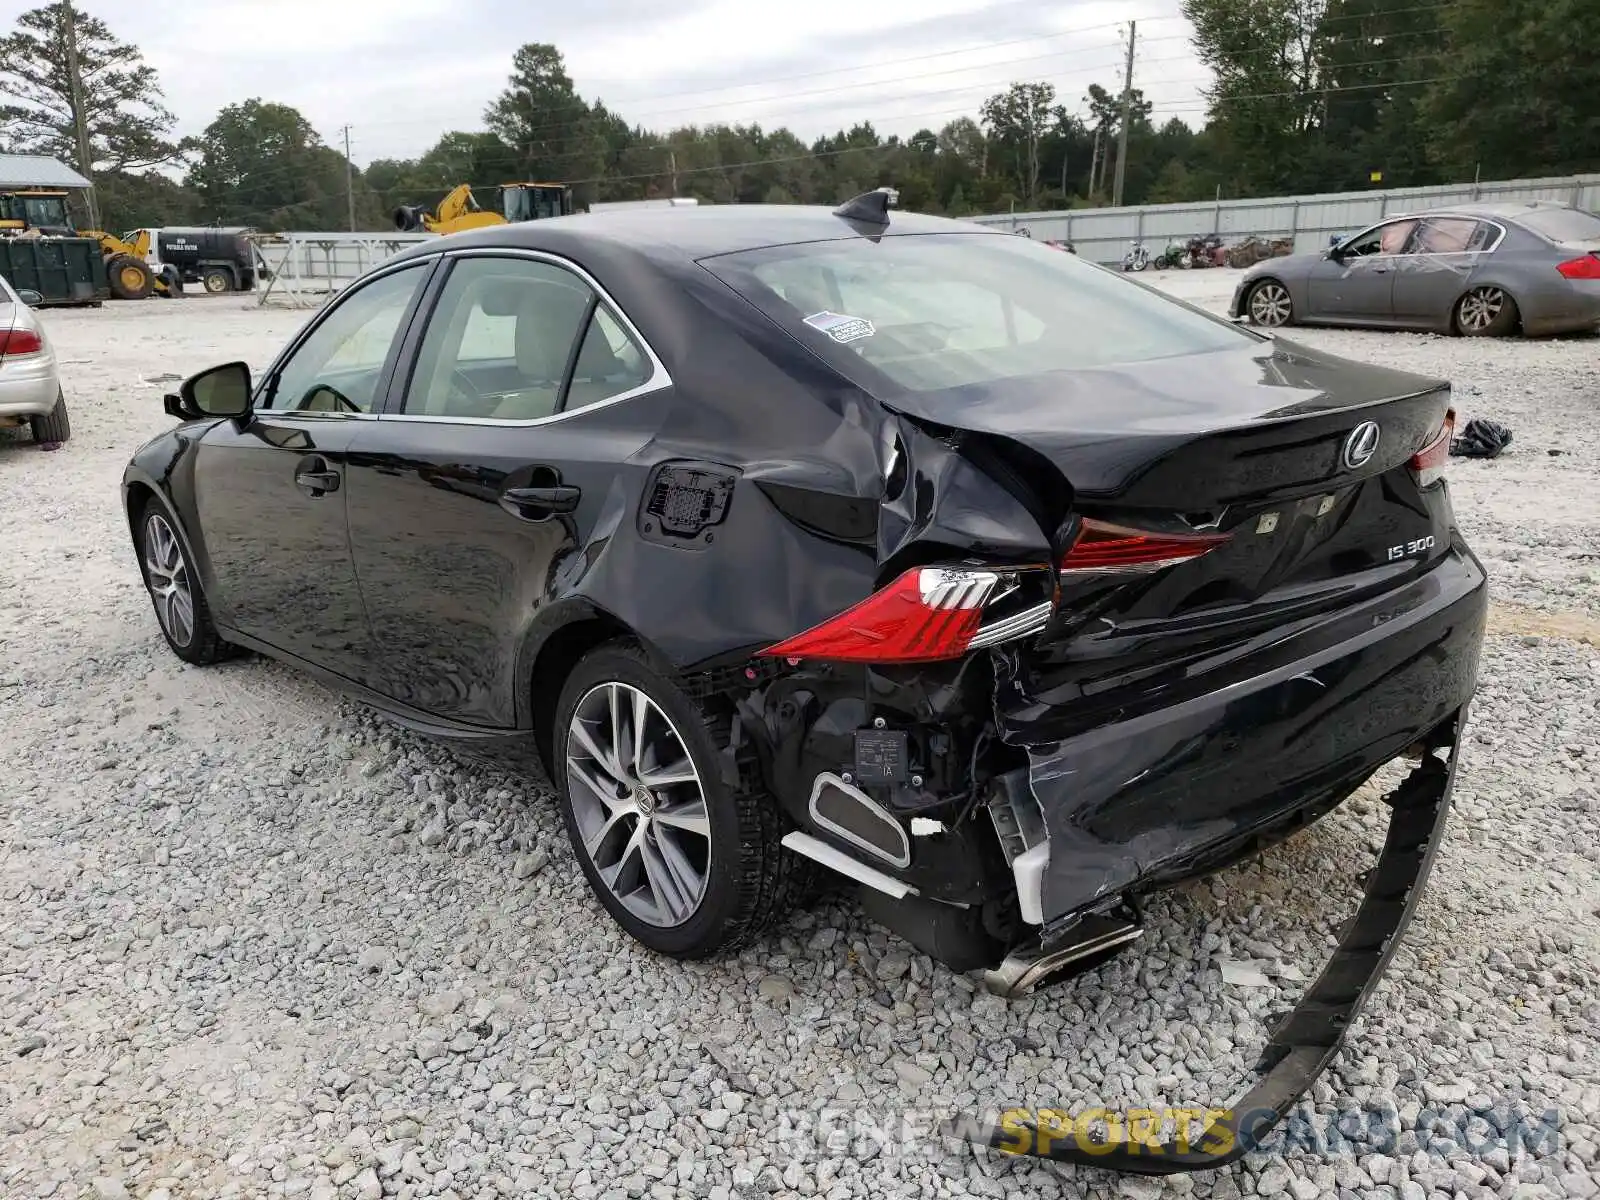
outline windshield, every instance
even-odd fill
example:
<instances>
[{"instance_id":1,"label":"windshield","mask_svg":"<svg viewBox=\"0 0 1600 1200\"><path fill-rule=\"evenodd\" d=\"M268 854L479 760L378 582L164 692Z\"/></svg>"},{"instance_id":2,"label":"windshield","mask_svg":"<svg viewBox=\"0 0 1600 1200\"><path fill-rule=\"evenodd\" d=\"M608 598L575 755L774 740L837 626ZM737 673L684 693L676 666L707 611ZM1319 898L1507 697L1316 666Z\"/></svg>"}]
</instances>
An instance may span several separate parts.
<instances>
[{"instance_id":1,"label":"windshield","mask_svg":"<svg viewBox=\"0 0 1600 1200\"><path fill-rule=\"evenodd\" d=\"M1521 223L1538 234L1554 242L1569 243L1600 241L1600 216L1580 209L1547 209L1534 211L1517 218Z\"/></svg>"},{"instance_id":2,"label":"windshield","mask_svg":"<svg viewBox=\"0 0 1600 1200\"><path fill-rule=\"evenodd\" d=\"M1253 344L1250 335L1066 254L1021 238L982 233L855 238L765 248L706 258L701 264L867 390L882 390L883 381L906 391L934 391L1020 376L1174 357Z\"/></svg>"}]
</instances>

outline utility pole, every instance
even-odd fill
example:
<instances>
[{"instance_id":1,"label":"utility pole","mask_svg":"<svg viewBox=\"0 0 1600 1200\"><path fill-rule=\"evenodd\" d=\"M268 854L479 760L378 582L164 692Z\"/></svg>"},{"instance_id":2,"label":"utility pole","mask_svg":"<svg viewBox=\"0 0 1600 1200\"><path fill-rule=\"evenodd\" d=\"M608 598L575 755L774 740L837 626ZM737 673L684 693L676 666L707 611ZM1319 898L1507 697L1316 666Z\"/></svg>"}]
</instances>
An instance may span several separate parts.
<instances>
[{"instance_id":1,"label":"utility pole","mask_svg":"<svg viewBox=\"0 0 1600 1200\"><path fill-rule=\"evenodd\" d=\"M678 195L678 181L675 149L669 149L670 191L671 197L676 198Z\"/></svg>"},{"instance_id":2,"label":"utility pole","mask_svg":"<svg viewBox=\"0 0 1600 1200\"><path fill-rule=\"evenodd\" d=\"M342 129L345 155L347 162L347 197L349 228L351 232L356 232L356 220L354 190L354 168L351 153L350 136L351 128L347 123Z\"/></svg>"},{"instance_id":3,"label":"utility pole","mask_svg":"<svg viewBox=\"0 0 1600 1200\"><path fill-rule=\"evenodd\" d=\"M92 172L92 157L77 48L74 9L71 0L63 0L61 5L64 35L80 172L90 182L85 197L90 227L96 229L100 226Z\"/></svg>"},{"instance_id":4,"label":"utility pole","mask_svg":"<svg viewBox=\"0 0 1600 1200\"><path fill-rule=\"evenodd\" d=\"M1121 206L1123 202L1124 184L1131 112L1131 100L1136 31L1136 22L1130 21L1124 85L1122 100L1121 125L1119 132L1117 159L1114 182L1113 207Z\"/></svg>"}]
</instances>

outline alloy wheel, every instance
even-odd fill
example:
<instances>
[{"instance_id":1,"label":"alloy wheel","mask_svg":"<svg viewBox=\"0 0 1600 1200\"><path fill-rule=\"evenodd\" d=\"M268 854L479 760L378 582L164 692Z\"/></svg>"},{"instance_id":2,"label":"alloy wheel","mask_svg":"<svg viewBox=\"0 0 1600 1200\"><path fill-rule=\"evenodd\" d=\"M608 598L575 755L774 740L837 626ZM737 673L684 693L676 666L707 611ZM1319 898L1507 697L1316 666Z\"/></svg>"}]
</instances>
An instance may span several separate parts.
<instances>
[{"instance_id":1,"label":"alloy wheel","mask_svg":"<svg viewBox=\"0 0 1600 1200\"><path fill-rule=\"evenodd\" d=\"M1501 289L1494 287L1481 287L1474 290L1461 299L1457 318L1464 332L1479 333L1489 328L1500 316L1505 307L1507 297Z\"/></svg>"},{"instance_id":2,"label":"alloy wheel","mask_svg":"<svg viewBox=\"0 0 1600 1200\"><path fill-rule=\"evenodd\" d=\"M595 685L578 701L569 725L565 764L568 798L582 843L602 882L635 917L655 927L679 926L694 916L705 895L710 872L711 830L705 791L682 736L663 710L642 690L622 682Z\"/></svg>"},{"instance_id":3,"label":"alloy wheel","mask_svg":"<svg viewBox=\"0 0 1600 1200\"><path fill-rule=\"evenodd\" d=\"M1288 321L1292 310L1291 301L1287 290L1280 284L1269 282L1260 285L1252 292L1250 300L1250 313L1253 320L1260 325L1273 327L1285 325Z\"/></svg>"},{"instance_id":4,"label":"alloy wheel","mask_svg":"<svg viewBox=\"0 0 1600 1200\"><path fill-rule=\"evenodd\" d=\"M169 638L178 646L188 646L194 637L195 627L194 601L182 548L165 517L153 512L146 520L144 544L144 562L148 587L153 598L159 621Z\"/></svg>"}]
</instances>

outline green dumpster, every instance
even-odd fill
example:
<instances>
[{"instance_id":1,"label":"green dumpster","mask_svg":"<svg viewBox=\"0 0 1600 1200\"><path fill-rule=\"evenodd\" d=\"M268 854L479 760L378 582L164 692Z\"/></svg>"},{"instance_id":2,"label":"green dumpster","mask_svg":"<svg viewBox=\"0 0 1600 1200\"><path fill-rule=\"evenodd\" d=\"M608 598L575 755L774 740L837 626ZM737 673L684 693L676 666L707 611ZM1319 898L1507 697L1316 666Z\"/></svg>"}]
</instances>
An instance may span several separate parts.
<instances>
[{"instance_id":1,"label":"green dumpster","mask_svg":"<svg viewBox=\"0 0 1600 1200\"><path fill-rule=\"evenodd\" d=\"M68 237L0 237L0 272L16 290L31 289L43 297L42 306L56 306L98 304L109 298L109 285L101 249L97 239Z\"/></svg>"}]
</instances>

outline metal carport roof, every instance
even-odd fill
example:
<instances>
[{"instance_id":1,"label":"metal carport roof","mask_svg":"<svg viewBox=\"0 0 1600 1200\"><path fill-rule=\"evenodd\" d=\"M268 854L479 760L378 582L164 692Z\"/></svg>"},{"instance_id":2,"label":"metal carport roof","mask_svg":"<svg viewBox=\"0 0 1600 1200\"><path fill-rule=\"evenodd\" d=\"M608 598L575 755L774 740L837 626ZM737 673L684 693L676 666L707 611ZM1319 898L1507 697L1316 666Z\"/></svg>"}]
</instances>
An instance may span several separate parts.
<instances>
[{"instance_id":1,"label":"metal carport roof","mask_svg":"<svg viewBox=\"0 0 1600 1200\"><path fill-rule=\"evenodd\" d=\"M87 188L91 186L90 181L57 160L46 156L30 155L0 155L0 188L33 187L74 188Z\"/></svg>"}]
</instances>

